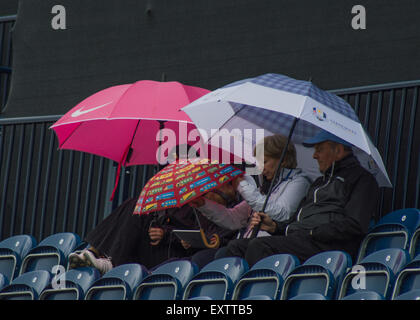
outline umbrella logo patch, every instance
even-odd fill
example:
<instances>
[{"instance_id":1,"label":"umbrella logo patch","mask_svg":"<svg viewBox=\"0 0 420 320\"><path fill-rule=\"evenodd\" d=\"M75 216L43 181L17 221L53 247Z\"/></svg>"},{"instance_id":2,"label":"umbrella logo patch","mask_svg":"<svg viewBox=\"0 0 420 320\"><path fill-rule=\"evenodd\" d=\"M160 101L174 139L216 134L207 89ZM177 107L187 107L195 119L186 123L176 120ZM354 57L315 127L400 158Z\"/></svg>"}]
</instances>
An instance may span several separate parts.
<instances>
[{"instance_id":1,"label":"umbrella logo patch","mask_svg":"<svg viewBox=\"0 0 420 320\"><path fill-rule=\"evenodd\" d=\"M319 109L315 107L313 109L313 113L316 117L318 120L323 121L327 119L326 113Z\"/></svg>"},{"instance_id":2,"label":"umbrella logo patch","mask_svg":"<svg viewBox=\"0 0 420 320\"><path fill-rule=\"evenodd\" d=\"M104 107L112 103L114 101L110 101L102 105L91 108L89 109L83 110L82 111L83 107L78 109L79 110L74 111L71 115L71 117L78 117L82 115L96 110Z\"/></svg>"}]
</instances>

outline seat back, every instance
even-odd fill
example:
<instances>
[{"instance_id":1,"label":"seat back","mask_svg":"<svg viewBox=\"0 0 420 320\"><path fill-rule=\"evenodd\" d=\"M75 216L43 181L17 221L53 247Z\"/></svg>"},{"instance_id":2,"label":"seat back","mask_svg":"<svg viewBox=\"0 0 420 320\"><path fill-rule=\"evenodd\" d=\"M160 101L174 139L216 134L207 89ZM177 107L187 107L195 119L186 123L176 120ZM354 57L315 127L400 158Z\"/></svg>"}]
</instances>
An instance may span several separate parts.
<instances>
[{"instance_id":1,"label":"seat back","mask_svg":"<svg viewBox=\"0 0 420 320\"><path fill-rule=\"evenodd\" d=\"M295 296L289 299L290 300L327 300L325 296L325 295L318 293L304 293Z\"/></svg>"},{"instance_id":2,"label":"seat back","mask_svg":"<svg viewBox=\"0 0 420 320\"><path fill-rule=\"evenodd\" d=\"M392 299L397 299L401 295L414 290L420 290L420 255L418 255L399 272L397 278L395 282L391 300Z\"/></svg>"},{"instance_id":3,"label":"seat back","mask_svg":"<svg viewBox=\"0 0 420 320\"><path fill-rule=\"evenodd\" d=\"M215 260L206 265L202 269L188 284L183 295L183 299L186 300L197 297L208 297L215 300L226 300L230 299L236 284L244 273L248 271L249 269L248 263L243 259L238 257L227 257Z\"/></svg>"},{"instance_id":4,"label":"seat back","mask_svg":"<svg viewBox=\"0 0 420 320\"><path fill-rule=\"evenodd\" d=\"M296 268L300 263L296 256L288 254L276 254L262 259L252 266L253 267L243 275L236 285L232 296L232 300L240 300L252 297L265 296L270 299L274 300L277 299L282 287L284 279Z\"/></svg>"},{"instance_id":5,"label":"seat back","mask_svg":"<svg viewBox=\"0 0 420 320\"><path fill-rule=\"evenodd\" d=\"M410 241L410 245L409 249L410 257L413 258L419 255L420 255L420 227L418 228L417 228L415 232L414 232Z\"/></svg>"},{"instance_id":6,"label":"seat back","mask_svg":"<svg viewBox=\"0 0 420 320\"><path fill-rule=\"evenodd\" d=\"M84 299L86 293L89 288L94 282L100 278L100 273L96 268L88 267L81 267L76 269L72 269L66 272L62 275L57 277L42 293L39 298L39 300L80 300Z\"/></svg>"},{"instance_id":7,"label":"seat back","mask_svg":"<svg viewBox=\"0 0 420 320\"><path fill-rule=\"evenodd\" d=\"M7 283L10 283L19 273L20 268L22 260L28 253L32 249L36 246L36 241L34 237L29 235L17 235L8 238L0 242L0 273L3 274L6 278Z\"/></svg>"},{"instance_id":8,"label":"seat back","mask_svg":"<svg viewBox=\"0 0 420 320\"><path fill-rule=\"evenodd\" d=\"M410 245L410 240L414 232L420 225L420 209L409 208L407 209L402 209L394 211L386 215L382 218L371 228L366 236L361 243L357 262L360 262L363 258L376 251L388 248L395 248L408 249Z\"/></svg>"},{"instance_id":9,"label":"seat back","mask_svg":"<svg viewBox=\"0 0 420 320\"><path fill-rule=\"evenodd\" d=\"M36 247L31 250L24 259L20 270L20 274L30 271L39 270L44 270L51 271L55 265L62 265L65 269L67 266L67 258L68 256L80 242L80 238L77 234L69 232L52 234L40 242Z\"/></svg>"},{"instance_id":10,"label":"seat back","mask_svg":"<svg viewBox=\"0 0 420 320\"><path fill-rule=\"evenodd\" d=\"M419 225L420 223L420 209L414 208L406 208L404 209L400 209L389 213L381 218L376 225L377 226L383 224L399 224L405 226L412 234Z\"/></svg>"},{"instance_id":11,"label":"seat back","mask_svg":"<svg viewBox=\"0 0 420 320\"><path fill-rule=\"evenodd\" d=\"M0 273L0 290L8 284L8 280L4 275Z\"/></svg>"},{"instance_id":12,"label":"seat back","mask_svg":"<svg viewBox=\"0 0 420 320\"><path fill-rule=\"evenodd\" d=\"M51 275L48 271L42 270L28 272L18 277L11 282L11 284L3 288L0 292L0 300L37 300L42 291L50 284Z\"/></svg>"},{"instance_id":13,"label":"seat back","mask_svg":"<svg viewBox=\"0 0 420 320\"><path fill-rule=\"evenodd\" d=\"M326 299L330 299L334 297L335 293L345 274L352 265L352 261L350 256L348 253L341 251L326 251L315 255L306 260L303 265L296 267L290 275L286 279L283 286L281 296L281 300L288 300L299 295L309 293L317 293L325 296Z\"/></svg>"},{"instance_id":14,"label":"seat back","mask_svg":"<svg viewBox=\"0 0 420 320\"><path fill-rule=\"evenodd\" d=\"M389 248L398 248L405 249L409 246L410 236L409 230L405 226L398 224L383 224L374 227L364 238L360 246L357 262L359 262L365 257L376 251Z\"/></svg>"},{"instance_id":15,"label":"seat back","mask_svg":"<svg viewBox=\"0 0 420 320\"><path fill-rule=\"evenodd\" d=\"M380 294L374 291L365 290L361 290L346 296L341 299L344 300L384 300L384 297Z\"/></svg>"},{"instance_id":16,"label":"seat back","mask_svg":"<svg viewBox=\"0 0 420 320\"><path fill-rule=\"evenodd\" d=\"M118 266L112 269L105 274L98 280L93 283L86 294L85 300L124 300L131 299L135 289L148 274L148 270L142 265L135 263L131 263Z\"/></svg>"},{"instance_id":17,"label":"seat back","mask_svg":"<svg viewBox=\"0 0 420 320\"><path fill-rule=\"evenodd\" d=\"M354 293L360 290L366 290L373 291L388 299L391 292L392 285L394 284L396 274L406 265L410 258L408 253L406 250L398 248L389 248L374 252L362 260L359 264L355 265L349 273L345 277L341 286L338 299L342 299L346 296Z\"/></svg>"},{"instance_id":18,"label":"seat back","mask_svg":"<svg viewBox=\"0 0 420 320\"><path fill-rule=\"evenodd\" d=\"M136 300L176 300L181 298L186 285L198 271L198 266L194 263L188 260L176 260L165 263L152 271L152 273L144 279L136 289L133 299Z\"/></svg>"},{"instance_id":19,"label":"seat back","mask_svg":"<svg viewBox=\"0 0 420 320\"><path fill-rule=\"evenodd\" d=\"M409 291L400 295L396 297L395 296L395 300L420 300L420 289L416 289Z\"/></svg>"}]
</instances>

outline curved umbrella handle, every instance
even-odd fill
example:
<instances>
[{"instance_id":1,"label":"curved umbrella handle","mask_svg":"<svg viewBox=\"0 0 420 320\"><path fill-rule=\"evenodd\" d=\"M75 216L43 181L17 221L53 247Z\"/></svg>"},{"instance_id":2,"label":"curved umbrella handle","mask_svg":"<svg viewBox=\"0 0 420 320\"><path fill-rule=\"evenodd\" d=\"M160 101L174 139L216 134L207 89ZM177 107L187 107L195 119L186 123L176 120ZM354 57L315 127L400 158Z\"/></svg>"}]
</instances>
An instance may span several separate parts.
<instances>
[{"instance_id":1,"label":"curved umbrella handle","mask_svg":"<svg viewBox=\"0 0 420 320\"><path fill-rule=\"evenodd\" d=\"M200 232L203 242L207 248L218 248L220 244L220 238L217 234L213 234L213 235L216 239L215 243L212 244L208 243L208 241L203 229L200 229Z\"/></svg>"}]
</instances>

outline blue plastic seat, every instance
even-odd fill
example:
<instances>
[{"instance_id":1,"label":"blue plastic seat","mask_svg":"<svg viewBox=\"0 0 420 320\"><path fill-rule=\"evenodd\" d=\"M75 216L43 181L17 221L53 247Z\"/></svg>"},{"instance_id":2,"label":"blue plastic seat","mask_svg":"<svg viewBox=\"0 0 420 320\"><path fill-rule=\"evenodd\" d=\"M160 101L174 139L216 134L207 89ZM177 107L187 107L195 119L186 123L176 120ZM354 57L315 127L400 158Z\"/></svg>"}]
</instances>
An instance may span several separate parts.
<instances>
[{"instance_id":1,"label":"blue plastic seat","mask_svg":"<svg viewBox=\"0 0 420 320\"><path fill-rule=\"evenodd\" d=\"M359 262L365 257L373 252L383 249L390 248L399 248L408 250L410 246L410 242L415 230L420 226L420 209L409 208L407 209L402 209L391 212L380 219L378 223L373 226L363 240L360 246L357 262Z\"/></svg>"},{"instance_id":2,"label":"blue plastic seat","mask_svg":"<svg viewBox=\"0 0 420 320\"><path fill-rule=\"evenodd\" d=\"M373 291L381 295L387 300L391 293L391 289L395 281L395 277L410 259L407 251L399 248L390 248L377 251L364 258L359 264L353 266L352 270L346 274L341 286L338 299L342 299L347 296L356 292L364 290Z\"/></svg>"},{"instance_id":3,"label":"blue plastic seat","mask_svg":"<svg viewBox=\"0 0 420 320\"><path fill-rule=\"evenodd\" d=\"M253 296L249 296L242 299L243 300L273 300L272 298L267 295L251 295ZM189 300L194 300L194 298L193 298ZM207 299L211 300L210 298Z\"/></svg>"},{"instance_id":4,"label":"blue plastic seat","mask_svg":"<svg viewBox=\"0 0 420 320\"><path fill-rule=\"evenodd\" d=\"M7 279L4 275L0 273L0 290L8 284L8 280Z\"/></svg>"},{"instance_id":5,"label":"blue plastic seat","mask_svg":"<svg viewBox=\"0 0 420 320\"><path fill-rule=\"evenodd\" d=\"M315 255L306 260L303 264L295 268L287 277L284 282L280 299L283 300L288 300L299 295L309 293L318 293L325 296L326 299L333 299L337 288L345 274L352 267L352 261L350 256L348 253L341 251L327 251Z\"/></svg>"},{"instance_id":6,"label":"blue plastic seat","mask_svg":"<svg viewBox=\"0 0 420 320\"><path fill-rule=\"evenodd\" d=\"M86 267L80 267L82 268L73 269L66 272L61 275L57 275L57 278L54 282L54 277L51 283L40 295L39 300L83 300L87 291L94 282L100 278L100 273L96 268Z\"/></svg>"},{"instance_id":7,"label":"blue plastic seat","mask_svg":"<svg viewBox=\"0 0 420 320\"><path fill-rule=\"evenodd\" d=\"M288 299L291 300L327 300L326 296L322 294L318 293L303 293Z\"/></svg>"},{"instance_id":8,"label":"blue plastic seat","mask_svg":"<svg viewBox=\"0 0 420 320\"><path fill-rule=\"evenodd\" d=\"M65 269L67 266L67 256L80 244L80 237L74 233L66 232L64 233L59 233L51 235L42 240L36 247L29 251L29 252L24 259L21 266L20 274L30 271L39 270L46 270L52 272L52 268L56 265L62 265Z\"/></svg>"},{"instance_id":9,"label":"blue plastic seat","mask_svg":"<svg viewBox=\"0 0 420 320\"><path fill-rule=\"evenodd\" d=\"M248 271L249 269L248 263L243 259L238 257L228 257L215 260L209 263L201 269L201 270L187 285L184 292L183 299L186 300L197 297L208 297L214 300L228 300L230 299L236 284L244 273Z\"/></svg>"},{"instance_id":10,"label":"blue plastic seat","mask_svg":"<svg viewBox=\"0 0 420 320\"><path fill-rule=\"evenodd\" d=\"M364 290L360 290L356 292L346 296L341 299L343 300L384 300L384 297L380 294L374 291Z\"/></svg>"},{"instance_id":11,"label":"blue plastic seat","mask_svg":"<svg viewBox=\"0 0 420 320\"><path fill-rule=\"evenodd\" d=\"M176 260L165 263L152 271L152 273L144 279L136 289L133 299L136 300L177 300L181 299L186 285L198 271L198 266L194 263L188 260Z\"/></svg>"},{"instance_id":12,"label":"blue plastic seat","mask_svg":"<svg viewBox=\"0 0 420 320\"><path fill-rule=\"evenodd\" d=\"M20 268L23 258L27 255L29 251L35 247L36 241L34 237L29 235L17 235L8 238L0 242L0 273L4 275L8 284L16 277L18 276Z\"/></svg>"},{"instance_id":13,"label":"blue plastic seat","mask_svg":"<svg viewBox=\"0 0 420 320\"><path fill-rule=\"evenodd\" d=\"M418 227L413 234L410 241L410 245L409 249L410 257L413 258L419 255L420 255L420 227Z\"/></svg>"},{"instance_id":14,"label":"blue plastic seat","mask_svg":"<svg viewBox=\"0 0 420 320\"><path fill-rule=\"evenodd\" d=\"M43 270L39 270L37 271L31 271L19 276L11 282L11 284L3 288L0 292L0 300L38 300L39 296L46 287L50 284L51 276L50 272Z\"/></svg>"},{"instance_id":15,"label":"blue plastic seat","mask_svg":"<svg viewBox=\"0 0 420 320\"><path fill-rule=\"evenodd\" d=\"M397 299L397 297L410 291L416 290L420 290L420 255L418 255L400 271L395 282L391 300L392 299Z\"/></svg>"},{"instance_id":16,"label":"blue plastic seat","mask_svg":"<svg viewBox=\"0 0 420 320\"><path fill-rule=\"evenodd\" d=\"M148 270L142 265L135 263L131 263L118 266L105 273L101 278L93 283L86 294L85 300L127 300L132 299L133 293L135 289L148 274Z\"/></svg>"},{"instance_id":17,"label":"blue plastic seat","mask_svg":"<svg viewBox=\"0 0 420 320\"><path fill-rule=\"evenodd\" d=\"M416 289L404 293L396 297L395 300L420 300L420 289Z\"/></svg>"},{"instance_id":18,"label":"blue plastic seat","mask_svg":"<svg viewBox=\"0 0 420 320\"><path fill-rule=\"evenodd\" d=\"M300 263L296 256L288 254L276 254L260 260L248 271L243 275L236 285L232 296L232 300L252 299L252 296L259 300L260 296L265 296L271 300L275 300L279 297L284 280Z\"/></svg>"}]
</instances>

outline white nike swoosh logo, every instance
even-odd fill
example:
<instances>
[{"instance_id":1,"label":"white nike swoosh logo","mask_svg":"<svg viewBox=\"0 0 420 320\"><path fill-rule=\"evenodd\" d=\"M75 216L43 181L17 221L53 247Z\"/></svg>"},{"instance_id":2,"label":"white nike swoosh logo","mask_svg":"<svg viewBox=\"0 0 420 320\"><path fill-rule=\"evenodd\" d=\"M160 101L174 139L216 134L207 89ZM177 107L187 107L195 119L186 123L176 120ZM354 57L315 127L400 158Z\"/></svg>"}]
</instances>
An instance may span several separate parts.
<instances>
[{"instance_id":1,"label":"white nike swoosh logo","mask_svg":"<svg viewBox=\"0 0 420 320\"><path fill-rule=\"evenodd\" d=\"M77 117L82 115L93 111L104 107L112 103L114 101L110 101L102 105L92 108L84 110L83 109L82 111L83 107L75 111L71 114L71 117Z\"/></svg>"}]
</instances>

